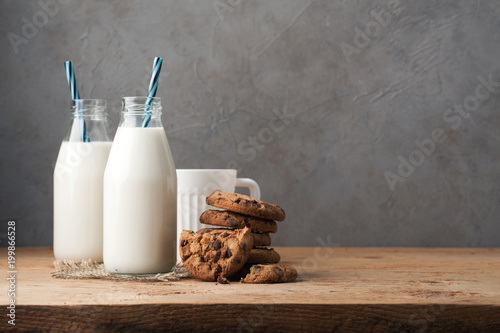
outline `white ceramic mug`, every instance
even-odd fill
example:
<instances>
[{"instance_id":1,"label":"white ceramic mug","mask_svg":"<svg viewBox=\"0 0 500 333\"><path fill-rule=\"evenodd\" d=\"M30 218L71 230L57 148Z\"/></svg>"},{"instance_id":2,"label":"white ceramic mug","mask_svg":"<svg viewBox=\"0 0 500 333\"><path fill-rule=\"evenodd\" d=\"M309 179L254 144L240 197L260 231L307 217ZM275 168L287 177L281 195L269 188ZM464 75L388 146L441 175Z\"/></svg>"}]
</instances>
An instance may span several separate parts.
<instances>
[{"instance_id":1,"label":"white ceramic mug","mask_svg":"<svg viewBox=\"0 0 500 333\"><path fill-rule=\"evenodd\" d=\"M235 192L235 187L244 187L249 189L251 197L260 201L260 190L259 186L254 180L247 178L236 178L237 170L233 169L177 169L177 181L178 185L177 198L177 260L180 261L180 257L178 251L180 233L184 230L188 230L197 231L209 226L201 225L199 221L200 215L206 210L212 208L206 204L206 197L210 195L213 191L218 190L231 193Z\"/></svg>"}]
</instances>

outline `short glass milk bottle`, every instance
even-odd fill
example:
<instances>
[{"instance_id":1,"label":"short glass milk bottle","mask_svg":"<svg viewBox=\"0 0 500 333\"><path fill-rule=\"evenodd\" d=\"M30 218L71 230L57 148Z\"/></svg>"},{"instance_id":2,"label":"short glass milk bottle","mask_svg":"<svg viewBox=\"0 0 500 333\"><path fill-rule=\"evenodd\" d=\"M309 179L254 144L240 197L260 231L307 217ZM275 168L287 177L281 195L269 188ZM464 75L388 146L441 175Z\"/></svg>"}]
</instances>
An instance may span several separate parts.
<instances>
[{"instance_id":1,"label":"short glass milk bottle","mask_svg":"<svg viewBox=\"0 0 500 333\"><path fill-rule=\"evenodd\" d=\"M104 178L104 263L108 272L122 274L144 274L170 271L175 264L176 254L176 216L177 182L175 166L165 132L161 120L161 98L135 97L123 97L121 120L113 142Z\"/></svg>"},{"instance_id":2,"label":"short glass milk bottle","mask_svg":"<svg viewBox=\"0 0 500 333\"><path fill-rule=\"evenodd\" d=\"M54 171L54 254L57 260L76 260L88 259L103 262L103 176L111 145L107 122L106 101L99 99L79 99L72 101L71 114L72 118L69 129L60 147Z\"/></svg>"}]
</instances>

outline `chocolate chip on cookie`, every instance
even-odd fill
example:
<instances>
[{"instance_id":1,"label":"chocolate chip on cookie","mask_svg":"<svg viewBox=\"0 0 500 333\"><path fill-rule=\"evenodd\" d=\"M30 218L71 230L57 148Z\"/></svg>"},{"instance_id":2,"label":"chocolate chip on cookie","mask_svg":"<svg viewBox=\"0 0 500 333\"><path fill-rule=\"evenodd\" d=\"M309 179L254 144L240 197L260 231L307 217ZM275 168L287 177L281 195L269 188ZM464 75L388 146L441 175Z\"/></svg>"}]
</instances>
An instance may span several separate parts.
<instances>
[{"instance_id":1,"label":"chocolate chip on cookie","mask_svg":"<svg viewBox=\"0 0 500 333\"><path fill-rule=\"evenodd\" d=\"M180 256L186 269L194 276L199 279L206 281L217 281L217 277L228 277L240 270L248 258L253 245L253 238L250 229L246 228L240 230L225 230L221 232L220 229L206 230L195 232L188 230L183 230L180 239Z\"/></svg>"},{"instance_id":2,"label":"chocolate chip on cookie","mask_svg":"<svg viewBox=\"0 0 500 333\"><path fill-rule=\"evenodd\" d=\"M268 232L275 233L277 230L277 224L273 221L251 216L247 216L240 214L232 212L227 211L211 210L206 210L200 217L200 222L206 224L215 225L238 229L241 229L246 227L251 229L252 231L261 232Z\"/></svg>"},{"instance_id":3,"label":"chocolate chip on cookie","mask_svg":"<svg viewBox=\"0 0 500 333\"><path fill-rule=\"evenodd\" d=\"M294 267L287 265L274 264L264 265L259 264L251 266L250 271L242 280L242 282L247 283L275 283L288 282L295 281L298 275L296 270Z\"/></svg>"},{"instance_id":4,"label":"chocolate chip on cookie","mask_svg":"<svg viewBox=\"0 0 500 333\"><path fill-rule=\"evenodd\" d=\"M230 211L238 213L271 220L283 221L285 218L285 212L280 206L253 199L245 195L234 193L227 193L216 190L206 199L206 204L219 208L226 209Z\"/></svg>"},{"instance_id":5,"label":"chocolate chip on cookie","mask_svg":"<svg viewBox=\"0 0 500 333\"><path fill-rule=\"evenodd\" d=\"M277 263L281 260L280 256L274 249L270 248L256 248L252 249L246 263L251 264L258 264Z\"/></svg>"}]
</instances>

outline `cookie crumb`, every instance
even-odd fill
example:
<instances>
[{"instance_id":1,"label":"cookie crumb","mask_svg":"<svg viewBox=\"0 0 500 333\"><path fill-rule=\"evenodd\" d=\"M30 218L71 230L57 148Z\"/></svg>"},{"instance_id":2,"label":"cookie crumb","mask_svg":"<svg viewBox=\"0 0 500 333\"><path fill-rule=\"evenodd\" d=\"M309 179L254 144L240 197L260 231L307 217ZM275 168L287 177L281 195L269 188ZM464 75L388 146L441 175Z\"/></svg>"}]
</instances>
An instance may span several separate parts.
<instances>
[{"instance_id":1,"label":"cookie crumb","mask_svg":"<svg viewBox=\"0 0 500 333\"><path fill-rule=\"evenodd\" d=\"M229 284L229 282L225 277L219 276L217 278L217 283L220 284Z\"/></svg>"}]
</instances>

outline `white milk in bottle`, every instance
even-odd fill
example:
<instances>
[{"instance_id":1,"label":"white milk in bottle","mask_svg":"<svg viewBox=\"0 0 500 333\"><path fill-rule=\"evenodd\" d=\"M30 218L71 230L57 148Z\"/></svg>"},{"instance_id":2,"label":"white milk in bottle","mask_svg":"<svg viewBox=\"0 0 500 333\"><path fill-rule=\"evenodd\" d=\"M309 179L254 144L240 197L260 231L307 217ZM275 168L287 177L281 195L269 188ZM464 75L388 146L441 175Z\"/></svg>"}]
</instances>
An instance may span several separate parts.
<instances>
[{"instance_id":1,"label":"white milk in bottle","mask_svg":"<svg viewBox=\"0 0 500 333\"><path fill-rule=\"evenodd\" d=\"M72 114L73 119L68 132L60 148L54 172L54 254L57 260L76 260L89 259L102 262L103 258L102 242L103 232L103 176L111 145L108 131L106 109L106 100L97 100L82 99L73 101Z\"/></svg>"},{"instance_id":2,"label":"white milk in bottle","mask_svg":"<svg viewBox=\"0 0 500 333\"><path fill-rule=\"evenodd\" d=\"M104 177L104 263L107 270L112 273L127 274L140 274L164 272L168 271L175 265L176 251L176 200L177 186L175 166L164 129L161 122L161 108L160 99L155 97L149 105L146 97L125 97L122 101L123 109L121 121L113 142ZM151 104L153 109L148 110Z\"/></svg>"}]
</instances>

